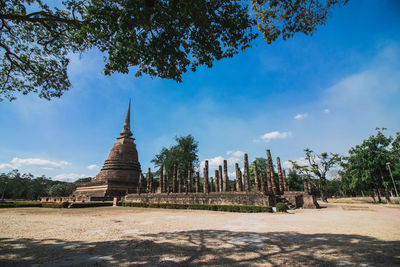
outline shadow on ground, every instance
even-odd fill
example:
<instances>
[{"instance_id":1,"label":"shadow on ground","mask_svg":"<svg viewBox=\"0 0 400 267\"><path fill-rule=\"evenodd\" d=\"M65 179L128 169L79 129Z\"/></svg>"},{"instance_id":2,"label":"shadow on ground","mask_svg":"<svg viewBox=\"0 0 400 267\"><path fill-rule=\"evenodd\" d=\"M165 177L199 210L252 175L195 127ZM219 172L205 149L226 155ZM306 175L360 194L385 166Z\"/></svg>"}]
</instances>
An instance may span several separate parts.
<instances>
[{"instance_id":1,"label":"shadow on ground","mask_svg":"<svg viewBox=\"0 0 400 267\"><path fill-rule=\"evenodd\" d=\"M167 232L162 233L132 236L126 236L123 240L98 242L67 242L55 239L38 240L28 239L0 239L0 266L7 266L14 265L24 266L36 264L47 266L80 266L85 265L108 266L112 265L165 266L214 266L218 265L245 266L258 264L262 265L281 266L400 266L400 241L384 241L365 236L355 235L323 234L304 234L293 232L276 232L264 233L209 230L197 230L195 231Z\"/></svg>"}]
</instances>

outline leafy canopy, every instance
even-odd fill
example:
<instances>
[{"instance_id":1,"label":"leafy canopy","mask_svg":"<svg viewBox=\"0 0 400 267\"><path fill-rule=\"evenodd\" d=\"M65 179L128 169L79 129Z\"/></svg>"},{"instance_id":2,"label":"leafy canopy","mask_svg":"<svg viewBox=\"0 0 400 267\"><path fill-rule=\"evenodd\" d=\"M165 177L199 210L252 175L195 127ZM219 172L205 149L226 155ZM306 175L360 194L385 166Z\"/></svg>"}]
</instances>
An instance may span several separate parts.
<instances>
[{"instance_id":1,"label":"leafy canopy","mask_svg":"<svg viewBox=\"0 0 400 267\"><path fill-rule=\"evenodd\" d=\"M188 69L195 71L201 64L211 68L215 60L231 57L252 45L252 41L257 37L257 26L268 45L279 38L286 39L299 32L309 35L313 34L318 26L324 24L332 7L345 5L348 0L200 0L192 1L176 0L67 0L55 7L53 1L31 0L0 0L0 100L5 98L13 101L18 93L26 94L33 92L46 99L59 97L71 87L67 72L69 60L68 53L81 53L93 47L98 48L105 56L104 74L109 75L115 72L128 73L134 66L135 76L148 75L182 82L182 76Z\"/></svg>"},{"instance_id":2,"label":"leafy canopy","mask_svg":"<svg viewBox=\"0 0 400 267\"><path fill-rule=\"evenodd\" d=\"M191 134L181 137L175 137L176 144L168 148L163 147L160 153L156 155L154 159L153 158L151 162L155 164L155 166L159 167L162 165L164 165L165 170L169 178L172 178L173 174L173 170L174 164L176 164L182 175L183 180L187 178L189 165L190 164L194 167L199 166L198 153L198 143Z\"/></svg>"}]
</instances>

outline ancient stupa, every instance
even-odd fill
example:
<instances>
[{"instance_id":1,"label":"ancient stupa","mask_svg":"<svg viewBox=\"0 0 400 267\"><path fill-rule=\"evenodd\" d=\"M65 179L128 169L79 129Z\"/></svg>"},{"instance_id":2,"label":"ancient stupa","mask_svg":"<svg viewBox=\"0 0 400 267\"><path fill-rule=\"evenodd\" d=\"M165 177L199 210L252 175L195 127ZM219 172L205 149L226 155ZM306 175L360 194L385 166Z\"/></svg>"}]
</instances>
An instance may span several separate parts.
<instances>
[{"instance_id":1,"label":"ancient stupa","mask_svg":"<svg viewBox=\"0 0 400 267\"><path fill-rule=\"evenodd\" d=\"M123 129L112 148L107 159L104 164L101 170L91 182L79 185L73 195L76 200L94 201L99 200L106 200L125 195L128 193L135 193L146 187L140 183L141 167L138 158L138 154L132 133L130 129L130 100L128 109L123 127Z\"/></svg>"}]
</instances>

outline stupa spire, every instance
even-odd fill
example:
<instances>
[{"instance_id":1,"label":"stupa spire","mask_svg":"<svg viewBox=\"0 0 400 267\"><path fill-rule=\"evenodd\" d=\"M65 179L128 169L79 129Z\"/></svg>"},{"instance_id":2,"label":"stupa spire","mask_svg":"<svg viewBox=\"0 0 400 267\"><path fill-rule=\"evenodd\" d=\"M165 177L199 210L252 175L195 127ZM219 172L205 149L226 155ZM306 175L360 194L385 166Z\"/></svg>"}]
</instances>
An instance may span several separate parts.
<instances>
[{"instance_id":1,"label":"stupa spire","mask_svg":"<svg viewBox=\"0 0 400 267\"><path fill-rule=\"evenodd\" d=\"M129 137L133 135L130 129L130 109L131 101L129 98L129 104L128 109L122 131L120 134L123 137Z\"/></svg>"}]
</instances>

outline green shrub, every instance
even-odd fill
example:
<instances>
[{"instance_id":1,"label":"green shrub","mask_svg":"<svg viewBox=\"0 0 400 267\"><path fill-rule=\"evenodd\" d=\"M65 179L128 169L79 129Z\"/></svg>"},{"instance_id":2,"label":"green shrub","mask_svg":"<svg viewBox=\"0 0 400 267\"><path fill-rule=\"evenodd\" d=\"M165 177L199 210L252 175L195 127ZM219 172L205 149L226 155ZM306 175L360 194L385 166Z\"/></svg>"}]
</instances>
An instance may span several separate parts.
<instances>
[{"instance_id":1,"label":"green shrub","mask_svg":"<svg viewBox=\"0 0 400 267\"><path fill-rule=\"evenodd\" d=\"M70 208L81 208L94 207L109 206L113 206L113 203L111 202L73 202L75 203L71 203Z\"/></svg>"},{"instance_id":2,"label":"green shrub","mask_svg":"<svg viewBox=\"0 0 400 267\"><path fill-rule=\"evenodd\" d=\"M288 209L287 205L285 203L279 202L276 204L276 212L286 212Z\"/></svg>"},{"instance_id":3,"label":"green shrub","mask_svg":"<svg viewBox=\"0 0 400 267\"><path fill-rule=\"evenodd\" d=\"M272 212L272 207L268 206L264 206L242 205L228 205L206 204L194 204L172 203L156 203L134 202L121 202L121 206L128 207L133 207L154 208L177 209L183 209L206 210L218 211L235 212L242 212L246 213L253 212Z\"/></svg>"},{"instance_id":4,"label":"green shrub","mask_svg":"<svg viewBox=\"0 0 400 267\"><path fill-rule=\"evenodd\" d=\"M68 208L69 202L44 202L43 204L42 202L42 207L49 208Z\"/></svg>"}]
</instances>

